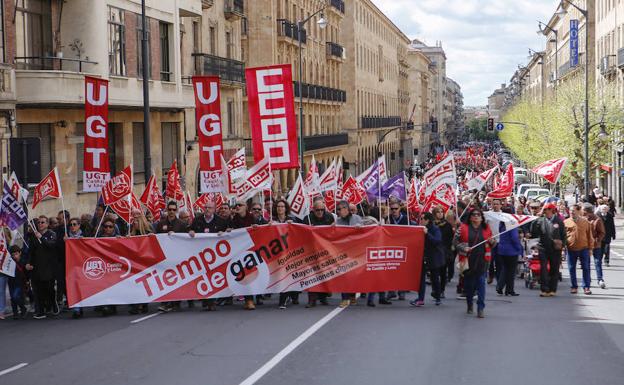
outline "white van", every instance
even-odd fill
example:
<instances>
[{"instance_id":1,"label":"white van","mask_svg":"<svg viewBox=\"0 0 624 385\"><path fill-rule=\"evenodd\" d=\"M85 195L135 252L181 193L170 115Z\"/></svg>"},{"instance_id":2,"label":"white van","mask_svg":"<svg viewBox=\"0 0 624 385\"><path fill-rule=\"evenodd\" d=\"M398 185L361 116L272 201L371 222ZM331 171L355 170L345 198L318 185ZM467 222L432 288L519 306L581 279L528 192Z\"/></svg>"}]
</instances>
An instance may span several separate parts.
<instances>
[{"instance_id":1,"label":"white van","mask_svg":"<svg viewBox=\"0 0 624 385\"><path fill-rule=\"evenodd\" d=\"M531 188L537 188L537 189L541 188L541 186L537 184L532 184L528 183L530 184L521 184L517 187L515 196L523 196L525 191Z\"/></svg>"}]
</instances>

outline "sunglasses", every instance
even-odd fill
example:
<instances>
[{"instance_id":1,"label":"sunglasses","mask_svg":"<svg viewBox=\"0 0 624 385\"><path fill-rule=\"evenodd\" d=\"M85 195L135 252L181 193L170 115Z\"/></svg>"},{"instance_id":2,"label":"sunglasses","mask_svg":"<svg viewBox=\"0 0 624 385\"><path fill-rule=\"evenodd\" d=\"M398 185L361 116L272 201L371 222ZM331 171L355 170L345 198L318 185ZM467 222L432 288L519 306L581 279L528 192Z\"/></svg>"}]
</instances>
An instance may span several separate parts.
<instances>
[{"instance_id":1,"label":"sunglasses","mask_svg":"<svg viewBox=\"0 0 624 385\"><path fill-rule=\"evenodd\" d=\"M323 212L326 210L324 209L314 209L315 212Z\"/></svg>"},{"instance_id":2,"label":"sunglasses","mask_svg":"<svg viewBox=\"0 0 624 385\"><path fill-rule=\"evenodd\" d=\"M114 228L114 226L112 225L104 225L103 228Z\"/></svg>"},{"instance_id":3,"label":"sunglasses","mask_svg":"<svg viewBox=\"0 0 624 385\"><path fill-rule=\"evenodd\" d=\"M70 226L79 226L79 224L74 222L75 223L70 223Z\"/></svg>"},{"instance_id":4,"label":"sunglasses","mask_svg":"<svg viewBox=\"0 0 624 385\"><path fill-rule=\"evenodd\" d=\"M254 208L251 210L256 211L262 211L262 209L260 208Z\"/></svg>"},{"instance_id":5,"label":"sunglasses","mask_svg":"<svg viewBox=\"0 0 624 385\"><path fill-rule=\"evenodd\" d=\"M393 211L399 210L399 208L397 207L393 207L389 209Z\"/></svg>"},{"instance_id":6,"label":"sunglasses","mask_svg":"<svg viewBox=\"0 0 624 385\"><path fill-rule=\"evenodd\" d=\"M39 221L38 224L46 224L49 222L45 221Z\"/></svg>"},{"instance_id":7,"label":"sunglasses","mask_svg":"<svg viewBox=\"0 0 624 385\"><path fill-rule=\"evenodd\" d=\"M169 208L166 210L170 211L174 211L174 212L178 209L174 208Z\"/></svg>"},{"instance_id":8,"label":"sunglasses","mask_svg":"<svg viewBox=\"0 0 624 385\"><path fill-rule=\"evenodd\" d=\"M479 213L474 213L472 214L471 215L471 216L475 217L479 217L483 216Z\"/></svg>"}]
</instances>

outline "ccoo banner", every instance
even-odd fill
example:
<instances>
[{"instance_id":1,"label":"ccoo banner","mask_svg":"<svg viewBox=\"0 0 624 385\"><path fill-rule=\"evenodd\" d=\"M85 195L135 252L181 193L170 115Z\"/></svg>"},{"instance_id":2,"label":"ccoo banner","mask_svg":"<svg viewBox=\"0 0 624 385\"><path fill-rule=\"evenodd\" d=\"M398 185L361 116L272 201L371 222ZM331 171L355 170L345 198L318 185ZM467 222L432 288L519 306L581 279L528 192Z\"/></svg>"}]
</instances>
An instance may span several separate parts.
<instances>
[{"instance_id":1,"label":"ccoo banner","mask_svg":"<svg viewBox=\"0 0 624 385\"><path fill-rule=\"evenodd\" d=\"M220 101L220 82L219 77L213 76L195 76L192 78L195 94L196 118L197 131L199 146L200 168L200 188L202 193L215 192L221 192L224 188L221 176L222 171L221 158L223 149Z\"/></svg>"},{"instance_id":2,"label":"ccoo banner","mask_svg":"<svg viewBox=\"0 0 624 385\"><path fill-rule=\"evenodd\" d=\"M108 148L108 81L104 79L96 78L85 76L85 125L83 159L83 190L87 192L99 192L110 177L110 172Z\"/></svg>"},{"instance_id":3,"label":"ccoo banner","mask_svg":"<svg viewBox=\"0 0 624 385\"><path fill-rule=\"evenodd\" d=\"M418 290L423 256L424 232L422 227L410 226L367 226L359 228L336 226L311 227L298 224L280 224L236 230L222 235L212 234L197 234L193 239L187 234L163 234L123 238L67 239L66 275L69 306L88 306L172 301L309 290L324 292L376 292L390 290Z\"/></svg>"},{"instance_id":4,"label":"ccoo banner","mask_svg":"<svg viewBox=\"0 0 624 385\"><path fill-rule=\"evenodd\" d=\"M245 70L250 122L252 137L254 162L258 163L266 157L270 160L271 170L294 168L299 168L297 137L297 130L294 106L294 99L291 64L280 65L265 67L248 68Z\"/></svg>"}]
</instances>

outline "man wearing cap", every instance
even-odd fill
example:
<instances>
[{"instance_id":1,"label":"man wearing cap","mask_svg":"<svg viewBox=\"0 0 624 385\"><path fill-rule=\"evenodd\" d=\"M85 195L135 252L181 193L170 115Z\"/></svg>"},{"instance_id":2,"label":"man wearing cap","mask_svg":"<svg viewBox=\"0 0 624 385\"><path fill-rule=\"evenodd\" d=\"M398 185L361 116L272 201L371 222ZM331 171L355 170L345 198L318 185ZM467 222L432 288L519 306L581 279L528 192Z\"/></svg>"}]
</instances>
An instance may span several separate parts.
<instances>
[{"instance_id":1,"label":"man wearing cap","mask_svg":"<svg viewBox=\"0 0 624 385\"><path fill-rule=\"evenodd\" d=\"M571 293L576 294L578 290L576 275L576 264L579 259L583 273L583 288L586 295L592 294L590 288L591 281L590 270L590 249L594 243L591 225L582 215L583 210L580 204L573 204L571 211L571 216L564 221L567 238L568 250L568 265L571 283Z\"/></svg>"},{"instance_id":2,"label":"man wearing cap","mask_svg":"<svg viewBox=\"0 0 624 385\"><path fill-rule=\"evenodd\" d=\"M560 217L556 214L556 205L553 203L546 203L541 212L542 216L530 224L530 232L531 238L539 238L538 246L540 262L540 274L541 290L540 297L548 297L555 296L557 291L561 258L561 253L565 244L566 237L564 230L564 224ZM533 202L530 206L532 215L539 215L539 211L540 207L539 203Z\"/></svg>"}]
</instances>

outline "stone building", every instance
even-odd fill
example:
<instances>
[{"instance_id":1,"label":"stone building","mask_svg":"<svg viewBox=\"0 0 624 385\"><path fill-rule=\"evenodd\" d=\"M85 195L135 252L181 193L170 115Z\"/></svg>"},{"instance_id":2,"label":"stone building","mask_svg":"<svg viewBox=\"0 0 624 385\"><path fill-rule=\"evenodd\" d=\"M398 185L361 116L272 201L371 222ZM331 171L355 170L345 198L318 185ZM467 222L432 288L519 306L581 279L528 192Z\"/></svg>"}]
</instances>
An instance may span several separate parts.
<instances>
[{"instance_id":1,"label":"stone building","mask_svg":"<svg viewBox=\"0 0 624 385\"><path fill-rule=\"evenodd\" d=\"M295 95L295 108L299 125L299 82L302 82L303 110L303 129L306 172L313 154L322 172L334 159L342 158L343 152L347 147L348 140L341 117L348 101L345 80L344 64L353 53L343 47L347 37L344 32L345 15L354 5L346 6L343 0L321 1L299 0L255 0L245 2L247 8L242 44L245 66L252 67L288 63L292 64ZM294 183L298 170L281 170L277 189L286 190ZM314 14L305 25L302 35L302 78L299 77L298 21L302 21ZM251 150L251 146L247 110L245 106L243 115L248 154ZM322 29L318 22L322 16L328 24Z\"/></svg>"},{"instance_id":2,"label":"stone building","mask_svg":"<svg viewBox=\"0 0 624 385\"><path fill-rule=\"evenodd\" d=\"M386 154L386 160L390 174L395 174L403 169L406 158L406 147L411 151L413 138L410 130L400 130L401 126L406 129L410 111L409 92L408 88L409 66L407 58L407 47L410 41L400 29L369 0L353 0L345 9L345 17L342 28L345 45L349 59L344 65L343 76L343 83L349 97L342 115L342 126L349 131L349 147L345 153L345 158L352 167L348 171L354 175L366 169L377 157L377 152ZM396 129L384 137L392 128Z\"/></svg>"},{"instance_id":3,"label":"stone building","mask_svg":"<svg viewBox=\"0 0 624 385\"><path fill-rule=\"evenodd\" d=\"M414 151L412 151L413 160L420 164L424 162L430 150L430 137L432 133L432 127L433 111L435 107L433 83L433 79L438 75L432 62L422 51L410 47L408 50L408 61L410 66L409 75L410 102L413 107L411 112L414 125Z\"/></svg>"}]
</instances>

